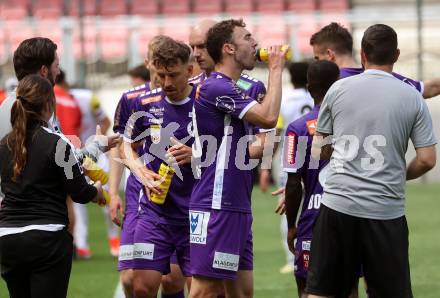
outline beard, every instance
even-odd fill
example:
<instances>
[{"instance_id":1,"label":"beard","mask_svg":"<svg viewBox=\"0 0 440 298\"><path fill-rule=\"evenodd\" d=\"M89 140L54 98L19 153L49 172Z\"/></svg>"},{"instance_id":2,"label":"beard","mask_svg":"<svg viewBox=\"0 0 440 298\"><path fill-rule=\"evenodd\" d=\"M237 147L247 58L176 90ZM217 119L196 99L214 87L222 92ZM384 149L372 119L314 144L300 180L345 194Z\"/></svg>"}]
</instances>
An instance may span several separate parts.
<instances>
[{"instance_id":1,"label":"beard","mask_svg":"<svg viewBox=\"0 0 440 298\"><path fill-rule=\"evenodd\" d=\"M48 72L47 79L49 80L53 88L55 85L55 79L53 73L51 71L49 67Z\"/></svg>"}]
</instances>

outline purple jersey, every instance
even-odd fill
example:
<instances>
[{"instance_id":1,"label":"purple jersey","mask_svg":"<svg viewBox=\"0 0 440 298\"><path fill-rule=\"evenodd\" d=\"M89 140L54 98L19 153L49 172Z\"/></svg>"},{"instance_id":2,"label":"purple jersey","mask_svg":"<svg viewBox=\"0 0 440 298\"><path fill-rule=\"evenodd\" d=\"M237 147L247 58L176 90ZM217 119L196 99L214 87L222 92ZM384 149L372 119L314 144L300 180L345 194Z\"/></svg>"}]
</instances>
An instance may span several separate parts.
<instances>
[{"instance_id":1,"label":"purple jersey","mask_svg":"<svg viewBox=\"0 0 440 298\"><path fill-rule=\"evenodd\" d=\"M195 141L193 148L193 156L206 164L201 166L201 179L196 181L191 198L190 207L195 208L221 209L230 211L251 212L252 173L249 166L249 153L248 148L249 140L247 123L242 118L253 105L258 104L254 99L244 93L242 89L237 86L234 80L221 73L213 72L198 88L198 95L194 103L194 113L193 117ZM215 153L210 147L215 144Z\"/></svg>"},{"instance_id":2,"label":"purple jersey","mask_svg":"<svg viewBox=\"0 0 440 298\"><path fill-rule=\"evenodd\" d=\"M393 72L392 75L396 78L409 85L415 88L415 89L421 93L423 93L424 89L423 82L414 80L403 76L397 73ZM365 69L363 68L340 68L340 79L363 73Z\"/></svg>"},{"instance_id":3,"label":"purple jersey","mask_svg":"<svg viewBox=\"0 0 440 298\"><path fill-rule=\"evenodd\" d=\"M127 122L129 118L133 112L133 105L139 95L144 94L150 90L150 86L149 82L124 92L123 93L119 101L115 112L114 121L113 131L122 135L124 134L125 129ZM125 207L127 211L138 211L140 207L141 201L141 197L140 193L142 185L131 172L127 180L126 191ZM141 146L138 150L138 154L142 156L142 149Z\"/></svg>"},{"instance_id":4,"label":"purple jersey","mask_svg":"<svg viewBox=\"0 0 440 298\"><path fill-rule=\"evenodd\" d=\"M138 96L147 92L150 91L150 87L149 82L124 92L123 93L119 101L115 112L114 121L113 132L123 135L128 120L132 113L133 109L133 103Z\"/></svg>"},{"instance_id":5,"label":"purple jersey","mask_svg":"<svg viewBox=\"0 0 440 298\"><path fill-rule=\"evenodd\" d=\"M321 171L328 163L328 161L319 161L319 166L313 166L313 161L311 164L311 149L312 141L316 128L318 115L320 106L316 105L309 113L289 124L286 131L283 154L283 171L290 173L299 173L304 184L305 193L301 211L297 226L297 237L303 239L312 237L312 228L319 211L320 202L323 192L323 187L320 182L319 176Z\"/></svg>"},{"instance_id":6,"label":"purple jersey","mask_svg":"<svg viewBox=\"0 0 440 298\"><path fill-rule=\"evenodd\" d=\"M241 89L243 93L247 95L251 98L261 103L262 98L266 95L266 89L264 83L246 74L241 73L239 80L235 84ZM261 133L266 132L269 130L264 130L252 124L247 123L248 134L255 135ZM190 84L197 85L201 84L207 77L203 71L202 73L190 79L189 82Z\"/></svg>"},{"instance_id":7,"label":"purple jersey","mask_svg":"<svg viewBox=\"0 0 440 298\"><path fill-rule=\"evenodd\" d=\"M148 169L158 173L160 167L167 159L165 155L167 150L172 144L169 138L173 137L191 147L193 142L192 131L192 111L196 88L194 86L190 95L185 99L179 102L173 102L169 100L161 89L156 89L139 96L135 101L134 112L142 112L147 113L135 121L132 136L126 136L132 140L139 141L144 140L144 154L143 159ZM164 223L177 224L188 224L188 212L189 200L194 182L194 177L190 163L179 167L173 177L164 204L160 205L148 200L145 196L146 206L145 211ZM146 138L141 135L147 133Z\"/></svg>"},{"instance_id":8,"label":"purple jersey","mask_svg":"<svg viewBox=\"0 0 440 298\"><path fill-rule=\"evenodd\" d=\"M266 89L263 82L260 81L246 74L241 74L239 79L236 84L243 92L251 98L261 103L262 98L266 95ZM195 85L199 85L207 78L204 72L190 79L188 83Z\"/></svg>"}]
</instances>

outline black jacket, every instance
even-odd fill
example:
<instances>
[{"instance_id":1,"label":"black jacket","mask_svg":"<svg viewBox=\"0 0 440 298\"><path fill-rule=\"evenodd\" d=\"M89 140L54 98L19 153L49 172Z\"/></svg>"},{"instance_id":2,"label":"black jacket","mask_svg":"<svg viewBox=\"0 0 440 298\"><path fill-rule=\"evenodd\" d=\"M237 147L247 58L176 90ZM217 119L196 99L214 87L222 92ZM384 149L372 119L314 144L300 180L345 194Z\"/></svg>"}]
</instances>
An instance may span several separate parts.
<instances>
[{"instance_id":1,"label":"black jacket","mask_svg":"<svg viewBox=\"0 0 440 298\"><path fill-rule=\"evenodd\" d=\"M72 152L71 146L59 135L46 128L39 125L34 125L27 131L27 161L23 171L15 183L12 179L13 171L12 154L6 143L7 135L0 143L0 163L1 189L5 196L0 209L0 227L19 227L36 224L68 224L68 216L66 202L66 198L69 194L75 202L86 203L92 200L97 194L96 188L88 184L84 176L81 166Z\"/></svg>"}]
</instances>

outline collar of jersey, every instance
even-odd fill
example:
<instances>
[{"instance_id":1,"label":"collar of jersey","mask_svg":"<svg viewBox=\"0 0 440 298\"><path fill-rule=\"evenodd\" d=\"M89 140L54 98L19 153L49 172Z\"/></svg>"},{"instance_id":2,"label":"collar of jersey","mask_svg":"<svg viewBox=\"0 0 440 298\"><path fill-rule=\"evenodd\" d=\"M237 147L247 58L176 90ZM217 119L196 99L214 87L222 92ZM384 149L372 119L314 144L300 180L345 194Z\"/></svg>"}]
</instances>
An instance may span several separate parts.
<instances>
[{"instance_id":1,"label":"collar of jersey","mask_svg":"<svg viewBox=\"0 0 440 298\"><path fill-rule=\"evenodd\" d=\"M364 72L364 74L373 74L382 75L391 76L392 78L392 74L389 73L381 70L373 69L366 69Z\"/></svg>"},{"instance_id":2,"label":"collar of jersey","mask_svg":"<svg viewBox=\"0 0 440 298\"><path fill-rule=\"evenodd\" d=\"M188 97L182 100L178 101L172 101L166 96L165 95L165 99L169 104L174 105L183 105L190 101L191 99L192 98Z\"/></svg>"}]
</instances>

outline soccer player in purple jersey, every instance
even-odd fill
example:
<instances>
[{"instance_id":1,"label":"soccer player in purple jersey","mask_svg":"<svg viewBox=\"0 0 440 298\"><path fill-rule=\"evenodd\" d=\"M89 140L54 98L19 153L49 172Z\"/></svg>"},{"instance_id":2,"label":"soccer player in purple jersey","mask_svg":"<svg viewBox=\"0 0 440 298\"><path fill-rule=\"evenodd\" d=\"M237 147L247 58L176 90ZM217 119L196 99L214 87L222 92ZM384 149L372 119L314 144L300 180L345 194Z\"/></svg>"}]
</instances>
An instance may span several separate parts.
<instances>
[{"instance_id":1,"label":"soccer player in purple jersey","mask_svg":"<svg viewBox=\"0 0 440 298\"><path fill-rule=\"evenodd\" d=\"M128 177L125 189L125 207L122 203L119 194L119 186L124 168L122 164L116 160L120 158L118 147L111 151L109 183L109 193L111 198L110 207L111 216L114 223L121 226L120 216L124 216L121 233L121 242L118 263L118 270L120 271L121 281L126 297L133 297L132 283L133 275L132 269L133 251L133 239L137 216L140 209L141 189L141 184L132 174ZM123 135L128 120L132 112L132 102L134 102L136 97L153 89L159 87L155 72L151 62L151 57L154 50L164 37L156 36L149 42L147 57L145 61L145 66L149 69L151 81L128 90L123 93L120 99L115 113L113 130Z\"/></svg>"},{"instance_id":2,"label":"soccer player in purple jersey","mask_svg":"<svg viewBox=\"0 0 440 298\"><path fill-rule=\"evenodd\" d=\"M209 54L215 63L215 69L198 89L198 95L194 103L194 112L193 119L195 140L193 146L193 157L204 164L208 159L213 162L204 165L200 164L200 179L195 182L190 203L190 233L191 271L193 278L189 297L217 297L221 288L225 286L226 296L237 297L253 297L253 271L251 196L252 183L251 170L244 167L249 165L249 158L247 122L263 128L275 128L279 113L281 98L281 82L285 51L279 46L269 47L269 87L265 96L261 103L244 94L236 84L243 70L251 70L256 62L255 52L257 44L250 32L246 30L243 21L230 19L216 24L208 30L206 46ZM209 143L214 144L214 150L210 150Z\"/></svg>"},{"instance_id":3,"label":"soccer player in purple jersey","mask_svg":"<svg viewBox=\"0 0 440 298\"><path fill-rule=\"evenodd\" d=\"M358 67L353 57L353 39L349 31L344 27L337 23L333 22L311 36L310 44L313 48L314 56L316 60L326 60L334 62L339 66L341 78L359 74L363 72L365 68ZM397 73L393 72L393 76L417 89L422 94L425 99L440 95L440 78L435 78L421 82L403 76Z\"/></svg>"},{"instance_id":4,"label":"soccer player in purple jersey","mask_svg":"<svg viewBox=\"0 0 440 298\"><path fill-rule=\"evenodd\" d=\"M290 123L286 129L283 156L283 170L288 173L288 177L285 191L286 209L286 215L288 226L287 244L295 257L295 268L294 272L298 291L298 296L302 298L306 296L305 290L312 238L312 229L319 210L323 189L321 171L328 163L325 159L315 166L311 157L311 145L316 129L316 124L321 103L328 89L339 77L339 70L336 64L324 60L312 63L309 67L307 75L308 89L314 100L314 108L304 116ZM297 223L297 216L302 202L302 207ZM304 197L303 193L302 182L304 186Z\"/></svg>"},{"instance_id":5,"label":"soccer player in purple jersey","mask_svg":"<svg viewBox=\"0 0 440 298\"><path fill-rule=\"evenodd\" d=\"M193 141L192 130L192 117L193 102L196 91L196 87L187 83L192 73L192 66L189 62L190 50L188 46L167 37L161 42L153 53L152 60L162 89L156 89L139 96L134 103L133 114L130 118L129 129L125 131L126 144L121 152L131 170L147 187L149 194L144 194L145 203L138 217L134 238L133 266L134 270L133 286L135 297L156 297L163 275L170 273L170 261L172 254L176 251L178 263L185 276L190 276L189 263L189 235L188 206L194 180L191 165L191 146ZM169 166L174 168L173 164L169 160L170 156L176 164L171 180L169 189L165 194L165 201L161 204L154 200L155 196L160 193L158 184L164 183L159 175L160 169ZM176 293L167 293L161 297L183 297L183 288L186 282L183 278ZM136 149L136 143L142 143L144 150L141 162ZM184 142L172 141L173 137ZM148 136L144 137L145 132Z\"/></svg>"},{"instance_id":6,"label":"soccer player in purple jersey","mask_svg":"<svg viewBox=\"0 0 440 298\"><path fill-rule=\"evenodd\" d=\"M190 30L189 43L193 51L193 56L203 71L204 72L190 79L190 83L195 84L200 84L214 71L215 65L206 48L206 38L208 30L217 23L216 21L207 19L202 21ZM236 84L244 93L256 101L260 102L266 93L266 89L264 83L244 73L242 73ZM250 127L250 133L256 135L257 141L250 147L251 151L256 152L261 151L264 147L267 134L270 130L259 129L258 127ZM261 170L261 174L264 171L269 171L267 170Z\"/></svg>"}]
</instances>

